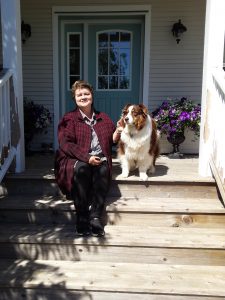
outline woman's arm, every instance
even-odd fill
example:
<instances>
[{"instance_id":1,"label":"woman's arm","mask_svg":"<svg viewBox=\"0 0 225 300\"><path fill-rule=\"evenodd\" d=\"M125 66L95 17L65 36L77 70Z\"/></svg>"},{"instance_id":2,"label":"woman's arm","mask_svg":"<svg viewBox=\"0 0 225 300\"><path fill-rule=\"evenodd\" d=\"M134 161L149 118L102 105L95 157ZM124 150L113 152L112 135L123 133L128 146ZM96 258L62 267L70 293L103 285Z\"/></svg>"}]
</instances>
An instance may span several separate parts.
<instances>
[{"instance_id":1,"label":"woman's arm","mask_svg":"<svg viewBox=\"0 0 225 300\"><path fill-rule=\"evenodd\" d=\"M80 122L76 129L76 124L73 122L75 122L71 116L66 114L60 122L58 128L58 140L60 149L64 152L66 156L80 160L86 162L88 162L90 158L90 154L88 152L90 146L91 132L88 126L87 128L84 123Z\"/></svg>"}]
</instances>

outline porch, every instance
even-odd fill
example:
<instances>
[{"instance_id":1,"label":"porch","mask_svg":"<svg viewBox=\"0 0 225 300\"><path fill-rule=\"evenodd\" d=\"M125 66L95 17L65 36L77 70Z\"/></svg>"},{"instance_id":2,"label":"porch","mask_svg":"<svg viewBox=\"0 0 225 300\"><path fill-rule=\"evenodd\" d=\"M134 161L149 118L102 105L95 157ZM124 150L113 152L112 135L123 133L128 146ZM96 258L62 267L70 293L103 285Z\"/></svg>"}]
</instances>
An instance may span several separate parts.
<instances>
[{"instance_id":1,"label":"porch","mask_svg":"<svg viewBox=\"0 0 225 300\"><path fill-rule=\"evenodd\" d=\"M225 210L214 179L198 176L198 156L186 156L182 159L173 159L162 155L157 162L156 173L145 183L139 181L136 172L126 180L114 180L120 171L118 161L114 159L112 186L107 199L106 232L105 238L99 239L93 237L83 238L75 237L75 214L72 201L63 198L56 190L53 173L53 154L45 154L32 155L27 160L26 173L7 176L4 186L8 191L8 195L2 196L0 202L0 282L2 299L83 299L92 299L97 300L110 299L193 300L220 299L225 297L225 282Z\"/></svg>"},{"instance_id":2,"label":"porch","mask_svg":"<svg viewBox=\"0 0 225 300\"><path fill-rule=\"evenodd\" d=\"M167 154L161 155L157 161L157 165L156 172L149 177L148 182L173 182L177 183L182 182L193 182L214 183L215 181L211 176L207 177L203 177L199 175L198 168L199 160L198 155L190 155L186 154L182 159L171 158ZM26 157L26 170L19 174L10 175L10 177L18 178L32 178L41 177L50 179L54 179L54 154L45 152L41 153L40 152L33 155ZM113 163L113 173L112 178L115 179L120 174L121 170L118 160L114 154ZM137 171L131 173L127 179L121 180L124 181L135 182L139 181L138 175Z\"/></svg>"}]
</instances>

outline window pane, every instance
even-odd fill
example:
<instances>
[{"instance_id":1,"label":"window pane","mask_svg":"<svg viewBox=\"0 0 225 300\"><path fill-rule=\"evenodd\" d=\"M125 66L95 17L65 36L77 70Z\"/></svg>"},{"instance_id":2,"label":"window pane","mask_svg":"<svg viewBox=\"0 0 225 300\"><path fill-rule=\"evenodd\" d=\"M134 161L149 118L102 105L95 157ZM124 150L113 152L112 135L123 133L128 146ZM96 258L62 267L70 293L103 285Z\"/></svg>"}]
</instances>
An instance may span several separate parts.
<instances>
[{"instance_id":1,"label":"window pane","mask_svg":"<svg viewBox=\"0 0 225 300\"><path fill-rule=\"evenodd\" d=\"M101 47L108 47L108 33L101 33L103 34L99 34L98 41L98 46Z\"/></svg>"},{"instance_id":2,"label":"window pane","mask_svg":"<svg viewBox=\"0 0 225 300\"><path fill-rule=\"evenodd\" d=\"M98 89L108 89L108 77L106 76L99 76L98 79Z\"/></svg>"},{"instance_id":3,"label":"window pane","mask_svg":"<svg viewBox=\"0 0 225 300\"><path fill-rule=\"evenodd\" d=\"M111 47L110 52L110 56L109 73L111 75L118 75L119 71L119 53L117 49L112 49Z\"/></svg>"},{"instance_id":4,"label":"window pane","mask_svg":"<svg viewBox=\"0 0 225 300\"><path fill-rule=\"evenodd\" d=\"M70 49L72 47L80 47L80 35L78 34L70 34L69 39L69 45Z\"/></svg>"},{"instance_id":5,"label":"window pane","mask_svg":"<svg viewBox=\"0 0 225 300\"><path fill-rule=\"evenodd\" d=\"M111 32L110 35L110 47L119 47L119 32Z\"/></svg>"},{"instance_id":6,"label":"window pane","mask_svg":"<svg viewBox=\"0 0 225 300\"><path fill-rule=\"evenodd\" d=\"M80 74L80 53L79 49L73 49L71 50L70 51L70 74L73 75L71 74L75 75Z\"/></svg>"},{"instance_id":7,"label":"window pane","mask_svg":"<svg viewBox=\"0 0 225 300\"><path fill-rule=\"evenodd\" d=\"M80 76L70 76L70 90L72 88L72 84L73 85L75 81L80 80Z\"/></svg>"},{"instance_id":8,"label":"window pane","mask_svg":"<svg viewBox=\"0 0 225 300\"><path fill-rule=\"evenodd\" d=\"M118 77L116 76L110 76L109 79L109 89L118 89Z\"/></svg>"},{"instance_id":9,"label":"window pane","mask_svg":"<svg viewBox=\"0 0 225 300\"><path fill-rule=\"evenodd\" d=\"M120 52L120 75L124 75L128 76L130 73L130 49L121 49Z\"/></svg>"},{"instance_id":10,"label":"window pane","mask_svg":"<svg viewBox=\"0 0 225 300\"><path fill-rule=\"evenodd\" d=\"M130 84L129 77L123 76L124 77L120 77L120 84L119 88L122 89L129 89Z\"/></svg>"},{"instance_id":11,"label":"window pane","mask_svg":"<svg viewBox=\"0 0 225 300\"><path fill-rule=\"evenodd\" d=\"M108 49L101 49L99 50L98 63L98 75L108 75Z\"/></svg>"},{"instance_id":12,"label":"window pane","mask_svg":"<svg viewBox=\"0 0 225 300\"><path fill-rule=\"evenodd\" d=\"M122 32L120 34L120 46L124 48L130 48L131 44L130 46L131 39L131 35L130 33Z\"/></svg>"},{"instance_id":13,"label":"window pane","mask_svg":"<svg viewBox=\"0 0 225 300\"><path fill-rule=\"evenodd\" d=\"M98 89L108 89L106 90L114 89L112 90L121 89L130 89L131 55L131 34L127 32L119 31L112 31L110 32L105 32L98 35L98 68L97 73L98 77L98 84L97 82Z\"/></svg>"}]
</instances>

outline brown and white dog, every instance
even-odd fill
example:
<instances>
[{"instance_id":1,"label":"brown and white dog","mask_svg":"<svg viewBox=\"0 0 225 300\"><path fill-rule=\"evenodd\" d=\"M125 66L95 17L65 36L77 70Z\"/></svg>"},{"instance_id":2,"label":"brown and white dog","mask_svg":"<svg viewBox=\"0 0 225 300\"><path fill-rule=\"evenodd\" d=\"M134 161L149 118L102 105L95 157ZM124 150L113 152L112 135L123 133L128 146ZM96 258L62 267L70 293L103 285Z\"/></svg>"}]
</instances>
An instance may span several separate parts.
<instances>
[{"instance_id":1,"label":"brown and white dog","mask_svg":"<svg viewBox=\"0 0 225 300\"><path fill-rule=\"evenodd\" d=\"M144 181L148 179L148 171L154 174L155 168L155 163L156 159L159 155L159 136L155 122L148 112L147 108L143 104L135 105L127 104L123 109L121 118L117 123L123 128L118 146L118 157L120 161L122 170L122 174L117 177L122 178L128 177L130 171L139 168L139 178Z\"/></svg>"}]
</instances>

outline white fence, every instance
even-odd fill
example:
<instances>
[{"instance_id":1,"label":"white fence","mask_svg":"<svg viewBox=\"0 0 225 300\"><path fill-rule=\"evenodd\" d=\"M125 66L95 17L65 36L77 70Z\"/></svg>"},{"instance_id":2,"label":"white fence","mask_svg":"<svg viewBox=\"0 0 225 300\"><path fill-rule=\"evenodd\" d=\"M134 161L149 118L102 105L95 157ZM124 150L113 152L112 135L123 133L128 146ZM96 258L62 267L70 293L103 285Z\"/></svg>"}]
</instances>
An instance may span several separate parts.
<instances>
[{"instance_id":1,"label":"white fence","mask_svg":"<svg viewBox=\"0 0 225 300\"><path fill-rule=\"evenodd\" d=\"M12 123L13 125L12 119L14 110L16 106L16 100L14 94L13 87L12 72L9 70L5 70L0 73L0 183L8 170L16 154L16 145L12 145Z\"/></svg>"}]
</instances>

